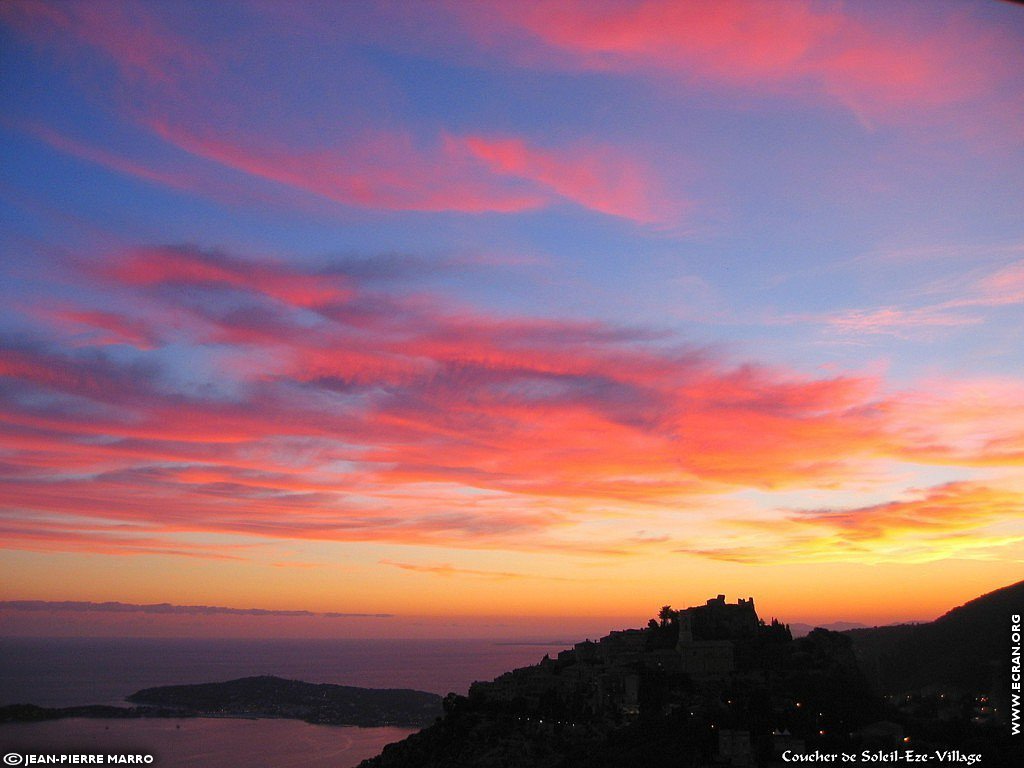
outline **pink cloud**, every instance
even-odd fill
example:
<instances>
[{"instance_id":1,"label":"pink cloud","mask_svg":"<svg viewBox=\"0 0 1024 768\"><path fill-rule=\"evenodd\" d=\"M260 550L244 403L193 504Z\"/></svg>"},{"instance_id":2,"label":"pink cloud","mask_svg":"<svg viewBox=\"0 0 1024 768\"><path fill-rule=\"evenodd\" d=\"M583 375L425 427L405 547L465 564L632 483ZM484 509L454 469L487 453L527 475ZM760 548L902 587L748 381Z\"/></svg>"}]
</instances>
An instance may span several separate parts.
<instances>
[{"instance_id":1,"label":"pink cloud","mask_svg":"<svg viewBox=\"0 0 1024 768\"><path fill-rule=\"evenodd\" d=\"M131 318L121 313L98 310L80 310L72 308L37 310L36 314L52 323L60 329L73 335L82 333L86 336L77 343L98 346L125 344L131 345L141 349L155 349L159 344L159 334L146 322Z\"/></svg>"},{"instance_id":2,"label":"pink cloud","mask_svg":"<svg viewBox=\"0 0 1024 768\"><path fill-rule=\"evenodd\" d=\"M685 200L675 205L657 194L652 172L607 147L591 148L574 148L567 152L547 152L530 147L520 138L459 137L449 138L450 146L463 149L483 163L496 174L529 180L561 197L592 210L644 223L657 223L677 219L685 206Z\"/></svg>"},{"instance_id":3,"label":"pink cloud","mask_svg":"<svg viewBox=\"0 0 1024 768\"><path fill-rule=\"evenodd\" d=\"M901 434L898 450L906 460L940 464L991 467L1020 467L1024 462L1024 386L1020 381L1007 377L978 377L962 381L940 378L921 381L916 391L907 393L890 405L889 416L894 430Z\"/></svg>"},{"instance_id":4,"label":"pink cloud","mask_svg":"<svg viewBox=\"0 0 1024 768\"><path fill-rule=\"evenodd\" d=\"M40 125L26 125L21 127L31 136L66 154L123 174L181 191L193 190L199 185L196 180L183 174L156 169L123 156L97 147L91 146L66 136L46 126Z\"/></svg>"},{"instance_id":5,"label":"pink cloud","mask_svg":"<svg viewBox=\"0 0 1024 768\"><path fill-rule=\"evenodd\" d=\"M403 135L380 136L370 141L340 149L298 152L283 147L267 148L245 147L235 142L214 138L202 138L170 124L154 122L151 127L165 140L188 152L245 173L292 187L347 205L388 210L483 212L515 212L541 207L545 201L543 196L530 191L493 183L464 164L449 165L443 153L419 150Z\"/></svg>"},{"instance_id":6,"label":"pink cloud","mask_svg":"<svg viewBox=\"0 0 1024 768\"><path fill-rule=\"evenodd\" d=\"M108 555L165 555L222 560L240 560L245 558L230 553L231 547L187 542L164 536L155 536L142 531L127 531L105 525L93 525L88 522L60 523L34 517L30 519L0 519L0 548L11 550L77 552Z\"/></svg>"},{"instance_id":7,"label":"pink cloud","mask_svg":"<svg viewBox=\"0 0 1024 768\"><path fill-rule=\"evenodd\" d=\"M1006 266L981 280L977 286L978 296L972 300L989 306L1001 306L1024 303L1024 261L1017 261Z\"/></svg>"},{"instance_id":8,"label":"pink cloud","mask_svg":"<svg viewBox=\"0 0 1024 768\"><path fill-rule=\"evenodd\" d=\"M890 307L870 310L851 310L830 315L824 318L829 327L843 334L886 334L899 337L910 337L932 329L947 329L979 324L984 321L980 317L951 312L945 307L929 307L913 309L905 309Z\"/></svg>"},{"instance_id":9,"label":"pink cloud","mask_svg":"<svg viewBox=\"0 0 1024 768\"><path fill-rule=\"evenodd\" d=\"M222 287L243 289L264 295L294 307L307 308L346 299L352 293L338 276L327 277L310 273L299 273L282 266L266 263L251 263L215 253L202 252L189 248L162 247L138 249L127 253L107 264L99 265L98 269L118 281L131 286L177 285Z\"/></svg>"},{"instance_id":10,"label":"pink cloud","mask_svg":"<svg viewBox=\"0 0 1024 768\"><path fill-rule=\"evenodd\" d=\"M666 0L626 3L611 1L604 2L520 3L513 7L501 2L449 5L465 30L481 44L530 66L555 67L647 76L695 86L723 85L794 97L812 92L839 102L865 118L899 122L916 119L917 112L988 96L1011 81L1022 60L1019 50L1011 36L961 15L940 25L926 15L890 14L868 20L864 9L797 2L746 2L682 3Z\"/></svg>"},{"instance_id":11,"label":"pink cloud","mask_svg":"<svg viewBox=\"0 0 1024 768\"><path fill-rule=\"evenodd\" d=\"M213 62L202 50L190 44L161 23L148 5L105 0L83 3L57 3L40 0L17 0L0 5L0 18L30 38L72 54L67 47L69 41L101 52L107 60L114 63L126 80L173 89L183 78L209 74L213 69Z\"/></svg>"},{"instance_id":12,"label":"pink cloud","mask_svg":"<svg viewBox=\"0 0 1024 768\"><path fill-rule=\"evenodd\" d=\"M461 9L474 31L492 40L503 32L519 29L564 57L566 62L586 69L607 70L637 70L657 68L676 70L684 78L707 76L738 82L769 80L789 75L821 37L835 31L836 19L828 14L816 14L800 4L689 3L653 2L634 4L607 2L570 2L557 4L527 3L514 10L496 3Z\"/></svg>"},{"instance_id":13,"label":"pink cloud","mask_svg":"<svg viewBox=\"0 0 1024 768\"><path fill-rule=\"evenodd\" d=\"M104 349L105 337L85 337L77 349L29 340L0 346L0 446L5 452L0 488L8 516L27 532L38 515L142 527L161 540L198 532L264 537L546 550L622 552L622 542L571 536L575 523L599 518L617 505L674 505L746 489L840 488L862 477L863 463L882 460L973 467L1015 467L1024 453L1024 425L1012 415L1024 411L1024 392L1006 382L922 382L916 390L886 393L882 380L867 376L812 377L777 367L735 363L712 351L687 348L666 335L596 323L499 317L421 296L376 294L352 276L182 247L139 248L87 266L81 277L126 311L114 319L87 307L60 312L115 327L173 314L179 318L172 346L153 338L156 349ZM189 348L212 360L211 375L198 386L175 378ZM50 530L33 545L74 546L76 537L110 536L73 524L63 545L61 530Z\"/></svg>"},{"instance_id":14,"label":"pink cloud","mask_svg":"<svg viewBox=\"0 0 1024 768\"><path fill-rule=\"evenodd\" d=\"M403 133L382 134L333 149L296 151L285 147L245 146L236 140L202 137L164 121L152 121L150 127L166 141L188 152L245 173L305 191L347 205L388 210L513 213L546 207L558 201L568 201L590 210L642 223L677 223L687 204L668 201L651 171L622 153L607 146L572 146L553 151L532 147L522 138L471 136L448 136L437 145L417 146Z\"/></svg>"},{"instance_id":15,"label":"pink cloud","mask_svg":"<svg viewBox=\"0 0 1024 768\"><path fill-rule=\"evenodd\" d=\"M188 193L197 193L226 205L237 206L240 201L265 202L265 198L252 190L196 169L185 172L179 169L171 170L166 163L140 161L126 154L105 149L64 134L44 125L11 121L12 125L28 135L69 156L117 173L177 192Z\"/></svg>"}]
</instances>

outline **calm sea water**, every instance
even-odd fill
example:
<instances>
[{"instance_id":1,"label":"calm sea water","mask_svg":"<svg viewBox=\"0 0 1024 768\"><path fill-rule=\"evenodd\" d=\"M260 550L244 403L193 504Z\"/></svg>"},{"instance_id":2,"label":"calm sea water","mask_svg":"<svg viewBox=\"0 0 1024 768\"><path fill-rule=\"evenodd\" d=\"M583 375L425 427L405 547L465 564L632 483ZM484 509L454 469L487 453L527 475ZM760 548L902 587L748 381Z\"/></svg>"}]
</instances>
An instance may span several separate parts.
<instances>
[{"instance_id":1,"label":"calm sea water","mask_svg":"<svg viewBox=\"0 0 1024 768\"><path fill-rule=\"evenodd\" d=\"M452 691L464 694L474 680L489 680L510 669L536 663L547 653L556 654L565 645L503 644L490 640L233 640L68 638L37 640L0 638L0 705L25 702L45 706L65 706L96 703L120 704L127 695L145 687L220 681L255 675L272 675L315 683L331 683L377 688L410 688L444 694Z\"/></svg>"},{"instance_id":2,"label":"calm sea water","mask_svg":"<svg viewBox=\"0 0 1024 768\"><path fill-rule=\"evenodd\" d=\"M71 754L100 755L153 755L152 768L351 768L363 760L378 754L385 745L403 739L413 731L400 728L366 728L317 726L289 720L202 719L121 721L112 720L71 719L30 724L0 724L0 753L27 755Z\"/></svg>"},{"instance_id":3,"label":"calm sea water","mask_svg":"<svg viewBox=\"0 0 1024 768\"><path fill-rule=\"evenodd\" d=\"M0 638L0 704L27 703L53 707L95 703L122 704L125 696L145 687L219 681L254 675L271 675L317 683L330 683L379 688L410 688L444 694L452 691L465 694L474 680L489 680L510 669L536 663L546 653L555 654L566 646L557 644L503 644L488 640L234 640L69 638L38 640ZM204 719L119 721L71 719L44 723L0 725L0 749L29 751L144 752L154 755L156 768L295 766L349 768L412 731L398 728L345 728L282 720Z\"/></svg>"}]
</instances>

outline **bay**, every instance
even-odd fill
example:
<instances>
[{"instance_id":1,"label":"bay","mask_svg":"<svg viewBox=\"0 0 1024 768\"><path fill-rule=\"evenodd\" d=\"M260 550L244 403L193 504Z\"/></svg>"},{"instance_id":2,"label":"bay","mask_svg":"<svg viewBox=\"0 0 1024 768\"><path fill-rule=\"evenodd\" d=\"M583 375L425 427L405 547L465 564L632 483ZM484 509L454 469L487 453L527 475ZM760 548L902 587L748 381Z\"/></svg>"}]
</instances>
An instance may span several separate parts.
<instances>
[{"instance_id":1,"label":"bay","mask_svg":"<svg viewBox=\"0 0 1024 768\"><path fill-rule=\"evenodd\" d=\"M404 728L368 728L319 726L291 720L216 718L109 720L72 718L38 723L0 724L0 753L21 755L27 764L29 755L102 755L105 761L108 755L151 755L153 768L353 768L363 760L378 754L386 744L403 739L416 730Z\"/></svg>"},{"instance_id":2,"label":"bay","mask_svg":"<svg viewBox=\"0 0 1024 768\"><path fill-rule=\"evenodd\" d=\"M0 638L0 705L27 703L50 707L101 704L124 705L125 696L146 687L221 681L256 675L270 675L316 683L330 683L375 688L411 688L445 695L449 692L465 694L473 680L489 680L513 668L534 664L546 654L554 655L567 644L546 642L505 644L491 640L378 640L79 638ZM165 768L286 768L294 766L350 768L416 730L405 728L362 728L316 725L284 719L207 718L107 720L71 718L47 722L0 724L0 751L28 754L153 754L153 765Z\"/></svg>"}]
</instances>

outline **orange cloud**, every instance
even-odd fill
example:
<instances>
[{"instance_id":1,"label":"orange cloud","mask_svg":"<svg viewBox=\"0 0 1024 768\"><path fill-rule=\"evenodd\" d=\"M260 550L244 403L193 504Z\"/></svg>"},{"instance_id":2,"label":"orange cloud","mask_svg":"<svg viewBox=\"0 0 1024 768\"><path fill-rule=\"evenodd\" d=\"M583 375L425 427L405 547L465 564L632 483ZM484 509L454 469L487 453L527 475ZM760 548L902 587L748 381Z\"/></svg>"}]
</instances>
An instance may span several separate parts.
<instances>
[{"instance_id":1,"label":"orange cloud","mask_svg":"<svg viewBox=\"0 0 1024 768\"><path fill-rule=\"evenodd\" d=\"M741 544L707 548L684 548L680 552L740 563L821 562L927 562L951 558L985 559L993 557L998 549L1024 542L1024 529L1020 524L1020 510L1024 508L1024 494L1018 490L971 482L956 482L916 492L909 498L855 509L811 510L791 513L781 520L763 521L755 520L733 521L736 528L757 531L758 545ZM748 539L748 535L741 533L735 538Z\"/></svg>"}]
</instances>

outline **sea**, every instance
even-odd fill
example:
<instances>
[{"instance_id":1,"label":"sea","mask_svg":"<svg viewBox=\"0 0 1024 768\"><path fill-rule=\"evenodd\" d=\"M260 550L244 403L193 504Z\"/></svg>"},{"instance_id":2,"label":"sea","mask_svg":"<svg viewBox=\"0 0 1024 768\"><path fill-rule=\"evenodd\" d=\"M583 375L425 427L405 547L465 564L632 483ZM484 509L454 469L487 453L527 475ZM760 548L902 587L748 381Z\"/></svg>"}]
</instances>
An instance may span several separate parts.
<instances>
[{"instance_id":1,"label":"sea","mask_svg":"<svg viewBox=\"0 0 1024 768\"><path fill-rule=\"evenodd\" d=\"M554 655L569 644L556 641L504 643L493 640L234 639L74 638L34 639L0 638L0 705L26 703L54 707L94 704L125 705L125 697L140 689L157 686L222 681L256 675L375 688L409 688L442 694L465 694L474 680L489 680L511 669L537 663L546 654ZM291 766L350 768L416 730L405 728L363 728L317 725L278 719L215 718L108 720L74 718L48 722L0 724L0 753L26 755L58 754L151 755L156 768L284 768Z\"/></svg>"}]
</instances>

